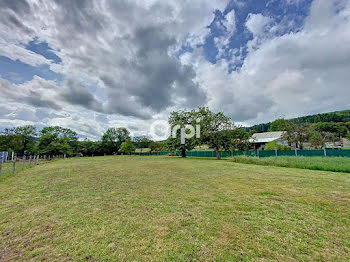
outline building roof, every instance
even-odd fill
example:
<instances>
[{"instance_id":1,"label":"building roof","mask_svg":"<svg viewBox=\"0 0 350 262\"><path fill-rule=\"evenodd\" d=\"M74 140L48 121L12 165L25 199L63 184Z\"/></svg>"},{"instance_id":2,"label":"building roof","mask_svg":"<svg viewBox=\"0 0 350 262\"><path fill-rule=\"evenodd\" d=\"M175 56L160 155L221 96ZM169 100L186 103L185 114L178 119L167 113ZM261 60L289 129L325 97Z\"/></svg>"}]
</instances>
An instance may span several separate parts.
<instances>
[{"instance_id":1,"label":"building roof","mask_svg":"<svg viewBox=\"0 0 350 262\"><path fill-rule=\"evenodd\" d=\"M274 132L270 132L258 133L253 134L250 140L251 143L266 143L280 139L285 133L285 131L278 131Z\"/></svg>"}]
</instances>

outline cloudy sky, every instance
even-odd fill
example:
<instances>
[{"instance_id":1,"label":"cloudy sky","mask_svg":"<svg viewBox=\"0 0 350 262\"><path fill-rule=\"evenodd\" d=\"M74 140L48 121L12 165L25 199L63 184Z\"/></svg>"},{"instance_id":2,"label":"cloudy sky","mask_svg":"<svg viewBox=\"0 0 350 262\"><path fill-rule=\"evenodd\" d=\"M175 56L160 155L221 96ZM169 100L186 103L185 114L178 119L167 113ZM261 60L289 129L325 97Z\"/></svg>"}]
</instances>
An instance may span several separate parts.
<instances>
[{"instance_id":1,"label":"cloudy sky","mask_svg":"<svg viewBox=\"0 0 350 262\"><path fill-rule=\"evenodd\" d=\"M269 121L282 116L287 118L322 112L349 109L350 97L350 0L182 0L136 0L132 1L120 0L0 0L0 129L12 126L35 124L38 128L49 125L58 125L71 128L82 136L97 140L108 127L127 127L134 135L147 134L150 123L158 119L167 119L170 111L206 106L215 111L223 111L237 123L248 125Z\"/></svg>"}]
</instances>

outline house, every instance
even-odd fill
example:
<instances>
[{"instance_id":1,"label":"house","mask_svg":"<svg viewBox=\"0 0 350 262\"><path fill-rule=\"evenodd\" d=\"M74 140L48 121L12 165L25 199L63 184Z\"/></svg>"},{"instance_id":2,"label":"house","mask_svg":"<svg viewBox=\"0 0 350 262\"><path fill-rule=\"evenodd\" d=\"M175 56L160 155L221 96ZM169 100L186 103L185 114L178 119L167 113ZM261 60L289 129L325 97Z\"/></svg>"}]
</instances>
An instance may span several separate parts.
<instances>
[{"instance_id":1,"label":"house","mask_svg":"<svg viewBox=\"0 0 350 262\"><path fill-rule=\"evenodd\" d=\"M283 139L283 135L285 134L285 131L278 131L274 132L270 132L258 133L254 133L249 141L251 142L254 147L255 150L264 150L265 147L268 142L277 141L278 144L284 145L288 145L288 142Z\"/></svg>"}]
</instances>

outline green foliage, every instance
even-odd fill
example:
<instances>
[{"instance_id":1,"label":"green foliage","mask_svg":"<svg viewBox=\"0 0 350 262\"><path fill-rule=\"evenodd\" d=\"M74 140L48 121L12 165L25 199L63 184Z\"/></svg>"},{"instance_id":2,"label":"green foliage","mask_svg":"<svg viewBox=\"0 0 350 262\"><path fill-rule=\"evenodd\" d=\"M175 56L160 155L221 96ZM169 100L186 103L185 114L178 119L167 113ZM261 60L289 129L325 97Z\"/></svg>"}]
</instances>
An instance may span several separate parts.
<instances>
[{"instance_id":1,"label":"green foliage","mask_svg":"<svg viewBox=\"0 0 350 262\"><path fill-rule=\"evenodd\" d=\"M270 127L269 130L270 132L275 131L286 131L290 129L291 127L291 126L288 120L281 118L282 119L277 119L274 121L270 123Z\"/></svg>"},{"instance_id":2,"label":"green foliage","mask_svg":"<svg viewBox=\"0 0 350 262\"><path fill-rule=\"evenodd\" d=\"M82 141L78 142L78 147L77 152L83 154L83 156L101 155L104 153L103 150L101 143L102 142L98 142L87 140Z\"/></svg>"},{"instance_id":3,"label":"green foliage","mask_svg":"<svg viewBox=\"0 0 350 262\"><path fill-rule=\"evenodd\" d=\"M239 150L244 151L248 150L251 144L249 140L252 134L247 132L245 128L233 128L235 129L225 131L227 136L228 136L227 143L224 143L222 147L223 147L225 151L230 151Z\"/></svg>"},{"instance_id":4,"label":"green foliage","mask_svg":"<svg viewBox=\"0 0 350 262\"><path fill-rule=\"evenodd\" d=\"M130 133L129 132L126 128L109 128L103 135L101 140L105 153L110 154L116 153L118 152L120 148L122 143L126 141L129 137Z\"/></svg>"},{"instance_id":5,"label":"green foliage","mask_svg":"<svg viewBox=\"0 0 350 262\"><path fill-rule=\"evenodd\" d=\"M152 153L153 152L161 152L166 150L167 148L166 142L158 141L152 141L149 146ZM174 149L173 151L175 151Z\"/></svg>"},{"instance_id":6,"label":"green foliage","mask_svg":"<svg viewBox=\"0 0 350 262\"><path fill-rule=\"evenodd\" d=\"M35 140L37 133L35 126L28 125L26 126L22 126L9 129L5 129L0 137L0 151L13 151L21 155L25 153L30 154L34 152Z\"/></svg>"},{"instance_id":7,"label":"green foliage","mask_svg":"<svg viewBox=\"0 0 350 262\"><path fill-rule=\"evenodd\" d=\"M136 149L132 142L130 138L129 138L124 142L122 143L120 148L120 152L127 154L131 154L131 153L135 152Z\"/></svg>"},{"instance_id":8,"label":"green foliage","mask_svg":"<svg viewBox=\"0 0 350 262\"><path fill-rule=\"evenodd\" d=\"M138 136L133 139L133 142L136 148L140 148L142 153L143 148L144 149L145 148L149 148L150 144L151 144L152 140L151 140L145 136Z\"/></svg>"},{"instance_id":9,"label":"green foliage","mask_svg":"<svg viewBox=\"0 0 350 262\"><path fill-rule=\"evenodd\" d=\"M52 127L45 127L40 131L41 135L38 140L37 149L38 153L45 155L62 155L66 154L68 156L72 156L76 150L78 144L77 139L78 141L77 133L69 129L57 126Z\"/></svg>"},{"instance_id":10,"label":"green foliage","mask_svg":"<svg viewBox=\"0 0 350 262\"><path fill-rule=\"evenodd\" d=\"M319 132L324 132L333 133L335 137L345 137L348 133L349 132L348 125L345 123L326 122L322 122L320 123L316 123L312 125L312 128Z\"/></svg>"},{"instance_id":11,"label":"green foliage","mask_svg":"<svg viewBox=\"0 0 350 262\"><path fill-rule=\"evenodd\" d=\"M324 146L326 142L334 142L336 139L335 135L333 133L324 131L321 131L314 126L312 126L308 131L309 134L308 135L310 144L316 148L317 149L322 149Z\"/></svg>"},{"instance_id":12,"label":"green foliage","mask_svg":"<svg viewBox=\"0 0 350 262\"><path fill-rule=\"evenodd\" d=\"M290 127L286 132L283 137L283 138L287 140L290 145L293 143L297 145L297 148L302 149L303 149L303 147L304 143L308 141L308 137L309 133L308 134L309 124L303 123L297 123L291 122L290 125Z\"/></svg>"},{"instance_id":13,"label":"green foliage","mask_svg":"<svg viewBox=\"0 0 350 262\"><path fill-rule=\"evenodd\" d=\"M207 108L203 107L198 110L195 115L196 119L200 119L201 135L200 140L201 144L206 144L215 150L217 155L217 159L220 159L219 149L224 147L232 143L232 138L231 133L234 128L234 126L229 117L222 112L214 113Z\"/></svg>"},{"instance_id":14,"label":"green foliage","mask_svg":"<svg viewBox=\"0 0 350 262\"><path fill-rule=\"evenodd\" d=\"M327 113L312 115L296 118L288 120L288 121L296 123L308 123L331 122L350 122L350 110L343 110L345 111L340 111ZM265 123L252 126L247 128L247 130L255 130L258 132L265 132L269 131L271 123L272 122L268 123ZM350 130L350 128L347 129ZM283 131L285 130L280 130Z\"/></svg>"},{"instance_id":15,"label":"green foliage","mask_svg":"<svg viewBox=\"0 0 350 262\"><path fill-rule=\"evenodd\" d=\"M279 144L277 141L270 141L272 142L268 142L265 147L264 150L276 150L274 149L281 150L291 150L291 147L284 145Z\"/></svg>"},{"instance_id":16,"label":"green foliage","mask_svg":"<svg viewBox=\"0 0 350 262\"><path fill-rule=\"evenodd\" d=\"M195 110L189 111L179 110L181 111L175 111L170 114L170 115L168 120L170 127L171 125L172 131L174 126L179 125L181 128L186 126L187 125L192 125L194 128L197 124L196 120L197 118L197 114L198 114ZM181 144L181 130L179 129L176 133L176 139L171 136L167 139L166 143L168 148L171 151L180 150L184 147ZM195 137L191 137L193 138L186 139L185 148L188 152L189 151L196 147L200 142L200 140ZM191 130L185 130L188 134Z\"/></svg>"}]
</instances>

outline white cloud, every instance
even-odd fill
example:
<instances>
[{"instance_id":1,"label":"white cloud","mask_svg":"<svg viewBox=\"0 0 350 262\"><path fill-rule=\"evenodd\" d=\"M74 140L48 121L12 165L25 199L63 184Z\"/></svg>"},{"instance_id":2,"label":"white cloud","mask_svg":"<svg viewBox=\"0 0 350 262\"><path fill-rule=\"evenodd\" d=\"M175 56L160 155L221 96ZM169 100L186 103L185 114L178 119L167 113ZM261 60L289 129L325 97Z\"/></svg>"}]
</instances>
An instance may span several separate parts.
<instances>
[{"instance_id":1,"label":"white cloud","mask_svg":"<svg viewBox=\"0 0 350 262\"><path fill-rule=\"evenodd\" d=\"M344 109L350 105L349 87L350 75L350 35L346 33L350 31L350 10L349 5L341 10L327 7L333 12L328 16L328 22L320 27L320 22L312 16L319 16L317 11L322 1L316 1L312 6L311 15L307 20L303 30L297 33L291 33L278 37L274 36L257 26L250 26L250 30L254 31L256 37L252 40L257 44L254 49L250 49L242 67L239 71L228 73L228 62L221 61L214 65L206 61L202 56L199 49L192 56L188 55L182 59L183 63L193 64L197 73L197 80L207 93L208 105L214 110L223 110L232 116L234 120L248 124L270 121L279 116L293 117L313 113ZM264 41L255 41L262 37Z\"/></svg>"},{"instance_id":2,"label":"white cloud","mask_svg":"<svg viewBox=\"0 0 350 262\"><path fill-rule=\"evenodd\" d=\"M273 21L272 18L264 16L261 14L252 14L252 13L248 15L246 23L246 27L250 30L249 31L253 33L253 35L258 36L264 33L266 29L267 26Z\"/></svg>"},{"instance_id":3,"label":"white cloud","mask_svg":"<svg viewBox=\"0 0 350 262\"><path fill-rule=\"evenodd\" d=\"M15 2L10 6L4 6L5 1L0 3L0 54L34 66L49 64L51 69L62 74L73 82L65 81L62 86L36 76L30 81L20 85L15 85L0 77L1 102L6 108L0 118L0 126L30 123L41 125L59 125L70 128L95 140L108 127L125 126L135 134L146 134L151 121L155 119L166 119L170 111L182 108L189 109L197 105L205 105L214 110L223 110L237 121L247 123L255 123L269 120L282 115L289 117L344 108L350 104L348 84L350 80L350 24L350 1L314 1L309 15L300 31L279 36L273 35L287 24L279 25L272 18L259 14L249 14L245 26L253 35L253 39L240 49L228 50L230 41L236 32L236 19L235 10L230 11L221 22L224 29L223 36L214 39L219 51L218 60L223 57L224 52L235 54L231 61L219 60L215 65L204 59L202 49L194 47L203 43L209 31L206 27L213 21L213 11L217 8L223 11L228 1L68 1L41 1L31 0L27 6L25 1ZM61 65L53 64L44 57L22 47L35 37L46 42L62 60ZM184 42L195 48L194 53L185 53L180 60L175 55ZM237 60L243 61L242 68L229 74L229 64ZM246 47L247 57L238 57ZM93 93L87 86L95 87Z\"/></svg>"}]
</instances>

